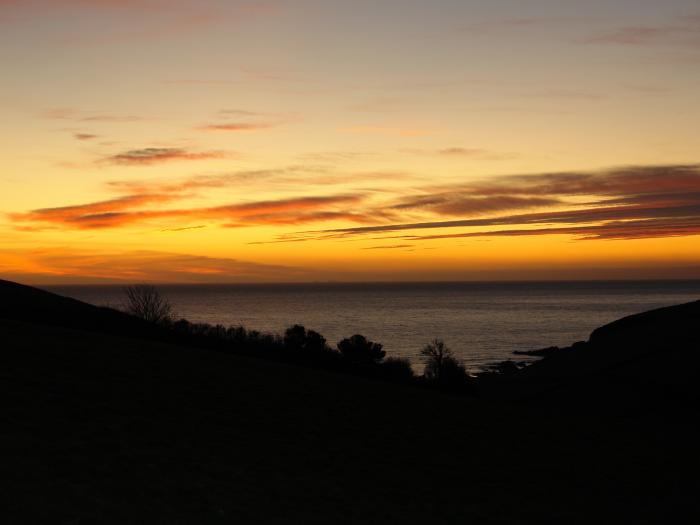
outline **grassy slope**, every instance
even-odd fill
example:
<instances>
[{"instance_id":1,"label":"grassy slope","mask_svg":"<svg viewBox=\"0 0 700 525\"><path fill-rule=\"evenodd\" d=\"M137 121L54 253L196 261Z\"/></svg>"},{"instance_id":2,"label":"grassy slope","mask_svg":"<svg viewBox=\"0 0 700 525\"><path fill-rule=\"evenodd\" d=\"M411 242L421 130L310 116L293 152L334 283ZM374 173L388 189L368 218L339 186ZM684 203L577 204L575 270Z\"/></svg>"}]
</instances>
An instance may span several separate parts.
<instances>
[{"instance_id":1,"label":"grassy slope","mask_svg":"<svg viewBox=\"0 0 700 525\"><path fill-rule=\"evenodd\" d=\"M638 410L619 413L487 402L218 353L18 321L0 321L0 382L6 407L2 424L3 476L13 490L4 494L4 522L99 523L190 523L245 522L318 523L532 523L657 522L693 509L697 484L696 432L691 427L698 412Z\"/></svg>"}]
</instances>

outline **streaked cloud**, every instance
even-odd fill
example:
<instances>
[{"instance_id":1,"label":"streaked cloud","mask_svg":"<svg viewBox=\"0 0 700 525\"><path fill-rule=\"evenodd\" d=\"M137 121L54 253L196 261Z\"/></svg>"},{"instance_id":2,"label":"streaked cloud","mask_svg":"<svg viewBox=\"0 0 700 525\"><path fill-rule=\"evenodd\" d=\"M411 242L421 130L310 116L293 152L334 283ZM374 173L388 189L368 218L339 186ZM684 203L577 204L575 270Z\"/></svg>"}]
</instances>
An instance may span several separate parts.
<instances>
[{"instance_id":1,"label":"streaked cloud","mask_svg":"<svg viewBox=\"0 0 700 525\"><path fill-rule=\"evenodd\" d=\"M266 116L267 114L255 111L237 108L220 109L218 113L221 116L229 118L234 117L238 118L243 117L243 118L254 117Z\"/></svg>"},{"instance_id":2,"label":"streaked cloud","mask_svg":"<svg viewBox=\"0 0 700 525\"><path fill-rule=\"evenodd\" d=\"M82 141L87 141L92 140L99 137L98 135L89 133L74 133L73 135L75 139Z\"/></svg>"},{"instance_id":3,"label":"streaked cloud","mask_svg":"<svg viewBox=\"0 0 700 525\"><path fill-rule=\"evenodd\" d=\"M668 219L663 218L659 219L647 219L636 221L614 221L599 225L585 226L551 227L531 229L515 229L476 231L464 233L432 235L407 235L401 237L412 241L477 237L528 236L547 235L565 235L574 236L580 240L625 240L658 237L672 237L694 235L700 235L700 219L694 218L674 218Z\"/></svg>"},{"instance_id":4,"label":"streaked cloud","mask_svg":"<svg viewBox=\"0 0 700 525\"><path fill-rule=\"evenodd\" d=\"M462 193L447 192L442 194L434 194L423 196L412 196L404 199L398 204L393 205L392 209L401 210L420 209L443 215L478 215L498 211L553 206L561 203L560 199L529 196L500 195L478 196Z\"/></svg>"},{"instance_id":5,"label":"streaked cloud","mask_svg":"<svg viewBox=\"0 0 700 525\"><path fill-rule=\"evenodd\" d=\"M456 147L447 147L432 151L422 151L422 153L431 153L446 157L463 158L471 158L481 160L491 160L495 161L506 160L511 160L519 157L519 155L515 153L501 152L478 148ZM413 150L420 153L422 150Z\"/></svg>"},{"instance_id":6,"label":"streaked cloud","mask_svg":"<svg viewBox=\"0 0 700 525\"><path fill-rule=\"evenodd\" d=\"M140 179L116 180L107 183L110 188L121 193L169 193L232 187L242 188L259 187L260 184L297 187L301 183L304 187L346 185L351 182L355 184L371 182L392 181L425 180L425 178L405 172L395 171L352 171L336 170L333 166L329 166L323 161L330 161L332 157L318 157L311 155L308 160L316 160L318 164L303 163L264 169L239 170L226 173L207 175L197 175L181 179L170 180L166 179L146 180ZM384 188L373 188L362 190L391 193L391 190Z\"/></svg>"},{"instance_id":7,"label":"streaked cloud","mask_svg":"<svg viewBox=\"0 0 700 525\"><path fill-rule=\"evenodd\" d=\"M307 196L284 199L248 202L209 207L157 208L157 205L187 198L185 194L143 194L78 205L39 209L24 213L9 214L9 218L25 231L33 226L38 230L44 227L85 230L122 227L148 224L154 221L177 224L158 229L176 230L191 227L191 223L206 220L225 227L241 227L253 225L296 224L336 220L342 220L359 223L372 223L378 221L374 215L348 210L348 206L359 204L364 198L360 195Z\"/></svg>"},{"instance_id":8,"label":"streaked cloud","mask_svg":"<svg viewBox=\"0 0 700 525\"><path fill-rule=\"evenodd\" d=\"M107 183L110 188L121 193L172 193L187 192L198 190L213 189L234 186L238 187L258 184L262 182L276 181L289 182L304 181L311 185L318 177L321 184L325 184L329 173L325 168L313 165L302 164L298 165L281 166L276 168L241 170L221 174L203 175L195 175L187 178L171 180L167 179L147 180L140 179L118 180Z\"/></svg>"},{"instance_id":9,"label":"streaked cloud","mask_svg":"<svg viewBox=\"0 0 700 525\"><path fill-rule=\"evenodd\" d=\"M203 125L195 128L200 131L213 132L253 132L272 128L275 124L265 123L233 122L234 123L227 122L223 122L221 123L215 123Z\"/></svg>"},{"instance_id":10,"label":"streaked cloud","mask_svg":"<svg viewBox=\"0 0 700 525\"><path fill-rule=\"evenodd\" d=\"M392 245L384 245L374 246L362 248L364 250L382 250L401 249L405 249L412 248L416 245L410 244L394 244Z\"/></svg>"},{"instance_id":11,"label":"streaked cloud","mask_svg":"<svg viewBox=\"0 0 700 525\"><path fill-rule=\"evenodd\" d=\"M302 232L295 236L283 236L278 240L303 239L311 240L435 229L468 228L482 228L453 234L425 235L403 234L398 237L413 241L445 238L488 236L513 236L555 234L568 234L580 239L605 238L626 239L700 234L700 165L668 165L664 166L628 167L598 172L551 173L494 177L486 181L457 186L435 188L420 195L403 197L393 208L402 210L420 208L437 215L463 215L468 217L454 220L431 220ZM544 208L538 212L502 215L497 212L531 207ZM505 226L519 226L519 228L497 229ZM482 218L472 218L479 215L487 215Z\"/></svg>"},{"instance_id":12,"label":"streaked cloud","mask_svg":"<svg viewBox=\"0 0 700 525\"><path fill-rule=\"evenodd\" d=\"M178 196L157 194L141 194L139 195L131 195L113 199L77 205L49 208L36 209L29 212L9 214L9 218L24 228L33 223L36 228L52 227L59 226L80 229L92 229L110 227L126 222L130 219L136 220L128 211L139 209L161 203L169 202L182 198Z\"/></svg>"},{"instance_id":13,"label":"streaked cloud","mask_svg":"<svg viewBox=\"0 0 700 525\"><path fill-rule=\"evenodd\" d=\"M672 236L693 231L700 216L700 165L664 165L619 168L596 172L569 172L497 176L462 184L417 187L387 192L356 191L345 193L306 195L205 207L171 206L172 202L189 200L199 190L221 188L251 178L298 176L293 168L256 172L243 172L214 176L198 176L174 182L114 181L110 187L127 194L118 198L78 205L41 209L9 215L15 226L25 230L46 228L93 229L154 224L161 230L175 230L208 224L220 227L244 227L252 225L289 225L331 221L355 223L345 228L309 231L279 237L278 241L323 239L394 233L411 240L446 238L405 233L433 229L468 229L453 235L458 237L522 235L567 234L582 238L637 238L645 236Z\"/></svg>"},{"instance_id":14,"label":"streaked cloud","mask_svg":"<svg viewBox=\"0 0 700 525\"><path fill-rule=\"evenodd\" d=\"M219 151L206 151L198 152L190 151L180 148L162 148L150 147L125 151L105 158L103 161L108 163L124 165L148 165L173 161L190 161L226 158L227 154Z\"/></svg>"},{"instance_id":15,"label":"streaked cloud","mask_svg":"<svg viewBox=\"0 0 700 525\"><path fill-rule=\"evenodd\" d=\"M369 158L376 157L376 153L365 151L324 151L299 154L297 157L306 162L310 162L329 163L333 164L350 162Z\"/></svg>"},{"instance_id":16,"label":"streaked cloud","mask_svg":"<svg viewBox=\"0 0 700 525\"><path fill-rule=\"evenodd\" d=\"M134 122L143 120L143 117L131 115L112 114L94 110L85 110L73 108L50 108L42 111L39 115L47 119L64 120L69 120L77 122L111 123L128 122Z\"/></svg>"},{"instance_id":17,"label":"streaked cloud","mask_svg":"<svg viewBox=\"0 0 700 525\"><path fill-rule=\"evenodd\" d=\"M417 127L389 126L378 126L362 125L360 126L353 126L341 129L340 131L353 134L380 135L385 135L401 137L416 137L432 135L436 132L428 129Z\"/></svg>"},{"instance_id":18,"label":"streaked cloud","mask_svg":"<svg viewBox=\"0 0 700 525\"><path fill-rule=\"evenodd\" d=\"M502 152L476 147L450 146L435 149L419 148L402 148L398 150L400 153L424 156L441 157L445 159L472 159L482 161L499 161L512 160L521 157L519 154L510 152Z\"/></svg>"}]
</instances>

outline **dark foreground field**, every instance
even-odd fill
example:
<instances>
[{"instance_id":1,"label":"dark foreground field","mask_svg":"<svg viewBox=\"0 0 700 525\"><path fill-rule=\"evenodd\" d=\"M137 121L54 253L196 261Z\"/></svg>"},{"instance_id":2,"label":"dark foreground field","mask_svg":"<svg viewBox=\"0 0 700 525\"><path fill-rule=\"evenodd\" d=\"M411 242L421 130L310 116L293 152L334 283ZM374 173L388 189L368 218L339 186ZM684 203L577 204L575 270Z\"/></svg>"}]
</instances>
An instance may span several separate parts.
<instances>
[{"instance_id":1,"label":"dark foreground field","mask_svg":"<svg viewBox=\"0 0 700 525\"><path fill-rule=\"evenodd\" d=\"M0 385L3 401L1 436L3 489L2 523L594 523L696 523L698 516L698 409L692 399L660 396L657 401L586 402L538 397L520 401L476 399L217 352L15 319L0 319Z\"/></svg>"}]
</instances>

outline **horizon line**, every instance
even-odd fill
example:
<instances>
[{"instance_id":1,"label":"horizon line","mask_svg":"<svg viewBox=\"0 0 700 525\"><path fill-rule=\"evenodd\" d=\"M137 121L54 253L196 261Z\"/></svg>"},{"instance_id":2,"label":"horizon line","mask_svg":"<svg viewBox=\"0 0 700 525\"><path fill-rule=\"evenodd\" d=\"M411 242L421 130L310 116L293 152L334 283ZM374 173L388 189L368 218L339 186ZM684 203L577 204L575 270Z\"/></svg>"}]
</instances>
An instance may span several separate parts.
<instances>
[{"instance_id":1,"label":"horizon line","mask_svg":"<svg viewBox=\"0 0 700 525\"><path fill-rule=\"evenodd\" d=\"M700 282L700 278L582 278L580 279L505 279L467 280L399 280L336 281L332 280L326 281L261 281L235 282L231 281L213 282L128 281L120 282L81 282L47 283L26 284L27 286L40 287L87 286L127 286L141 284L157 286L291 286L318 285L388 285L453 284L546 284L595 283L668 283Z\"/></svg>"}]
</instances>

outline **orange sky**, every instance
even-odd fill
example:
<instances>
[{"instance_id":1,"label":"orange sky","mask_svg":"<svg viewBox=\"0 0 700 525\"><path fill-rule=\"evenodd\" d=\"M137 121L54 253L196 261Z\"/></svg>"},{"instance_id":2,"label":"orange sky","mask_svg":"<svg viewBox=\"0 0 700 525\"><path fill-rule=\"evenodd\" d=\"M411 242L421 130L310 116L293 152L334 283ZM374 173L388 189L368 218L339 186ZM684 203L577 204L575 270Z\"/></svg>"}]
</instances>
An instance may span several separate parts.
<instances>
[{"instance_id":1,"label":"orange sky","mask_svg":"<svg viewBox=\"0 0 700 525\"><path fill-rule=\"evenodd\" d=\"M346 2L320 1L0 0L0 53L4 67L0 157L0 277L32 283L77 282L205 282L649 278L700 278L700 19L696 1L556 2L552 0L487 2L392 0Z\"/></svg>"}]
</instances>

